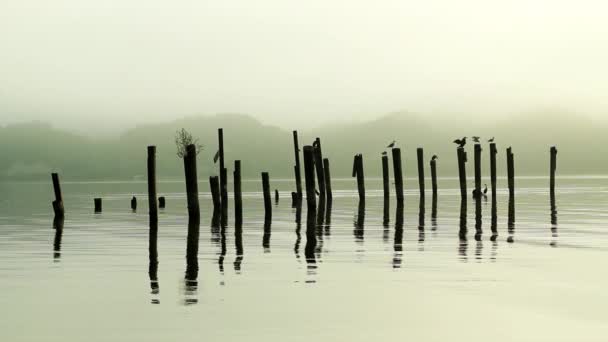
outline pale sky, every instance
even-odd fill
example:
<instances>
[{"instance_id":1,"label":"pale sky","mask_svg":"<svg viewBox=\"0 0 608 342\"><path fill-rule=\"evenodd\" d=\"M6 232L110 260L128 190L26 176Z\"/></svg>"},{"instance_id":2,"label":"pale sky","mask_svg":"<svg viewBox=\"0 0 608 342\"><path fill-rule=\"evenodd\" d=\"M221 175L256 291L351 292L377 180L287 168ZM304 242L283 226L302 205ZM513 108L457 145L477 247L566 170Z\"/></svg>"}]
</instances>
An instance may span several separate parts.
<instances>
[{"instance_id":1,"label":"pale sky","mask_svg":"<svg viewBox=\"0 0 608 342\"><path fill-rule=\"evenodd\" d=\"M145 122L159 122L201 113L236 112L251 114L265 122L286 127L352 119L361 120L394 111L435 112L469 112L500 115L546 107L567 109L603 118L608 108L608 6L605 1L515 0L393 0L350 1L324 0L191 0L1 0L0 5L0 124L33 120L49 121L57 126L94 132L107 132Z\"/></svg>"}]
</instances>

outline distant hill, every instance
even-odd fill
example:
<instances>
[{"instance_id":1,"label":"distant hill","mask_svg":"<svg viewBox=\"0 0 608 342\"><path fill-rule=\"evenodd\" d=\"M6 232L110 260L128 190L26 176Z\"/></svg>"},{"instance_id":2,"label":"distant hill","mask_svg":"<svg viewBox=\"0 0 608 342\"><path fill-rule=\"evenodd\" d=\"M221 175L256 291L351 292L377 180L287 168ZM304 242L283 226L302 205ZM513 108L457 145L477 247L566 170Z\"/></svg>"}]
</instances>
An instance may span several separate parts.
<instances>
[{"instance_id":1,"label":"distant hill","mask_svg":"<svg viewBox=\"0 0 608 342\"><path fill-rule=\"evenodd\" d=\"M51 171L60 171L63 179L85 180L145 178L146 145L156 145L159 179L182 179L184 166L175 154L174 135L179 128L186 128L205 146L199 157L199 176L204 177L217 173L217 165L213 164L212 158L217 149L217 127L224 127L227 167L232 170L233 160L241 159L244 177L258 177L261 171L269 171L272 177L292 177L294 160L291 131L263 124L249 116L240 114L221 114L213 116L190 117L166 123L139 126L126 132L115 140L94 140L54 128L48 124L38 122L0 127L0 180L24 180L47 179ZM478 123L471 118L455 116L448 120L436 120L433 116L410 113L393 113L368 122L327 125L312 131L300 131L300 145L311 144L315 137L321 137L324 156L330 157L333 177L349 177L352 165L352 158L355 153L363 153L366 175L380 176L380 154L391 140L396 139L403 152L406 176L414 176L416 172L416 147L424 147L426 165L433 153L439 155L439 174L445 176L456 176L456 153L452 140L464 136L480 135L484 140L495 135L499 150L498 160L501 173L505 162L504 148L512 146L516 156L516 173L526 175L545 175L548 168L548 150L551 145L558 145L558 170L560 174L608 174L608 163L603 156L608 140L606 134L607 126L567 113L548 112L524 114L506 121ZM484 142L483 158L487 159L488 147Z\"/></svg>"}]
</instances>

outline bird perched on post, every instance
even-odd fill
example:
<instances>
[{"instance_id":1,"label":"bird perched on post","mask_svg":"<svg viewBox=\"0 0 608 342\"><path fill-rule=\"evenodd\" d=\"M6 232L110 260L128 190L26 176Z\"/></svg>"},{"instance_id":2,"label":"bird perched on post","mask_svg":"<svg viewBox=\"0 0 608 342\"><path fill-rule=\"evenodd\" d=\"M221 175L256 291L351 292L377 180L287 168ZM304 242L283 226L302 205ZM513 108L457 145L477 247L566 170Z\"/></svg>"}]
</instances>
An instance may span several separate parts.
<instances>
[{"instance_id":1,"label":"bird perched on post","mask_svg":"<svg viewBox=\"0 0 608 342\"><path fill-rule=\"evenodd\" d=\"M487 194L488 190L487 184L484 184L484 188L483 192L484 198Z\"/></svg>"},{"instance_id":2,"label":"bird perched on post","mask_svg":"<svg viewBox=\"0 0 608 342\"><path fill-rule=\"evenodd\" d=\"M462 139L457 139L452 142L458 145L460 146L458 147L464 147L466 145L466 141L467 137L463 137Z\"/></svg>"},{"instance_id":3,"label":"bird perched on post","mask_svg":"<svg viewBox=\"0 0 608 342\"><path fill-rule=\"evenodd\" d=\"M215 164L216 162L217 164L217 162L219 158L220 151L218 150L214 156L213 160Z\"/></svg>"},{"instance_id":4,"label":"bird perched on post","mask_svg":"<svg viewBox=\"0 0 608 342\"><path fill-rule=\"evenodd\" d=\"M383 151L382 154L384 156L388 155L387 154L387 151Z\"/></svg>"},{"instance_id":5,"label":"bird perched on post","mask_svg":"<svg viewBox=\"0 0 608 342\"><path fill-rule=\"evenodd\" d=\"M491 139L488 139L489 144L490 143L494 142L494 139L496 138L492 137Z\"/></svg>"},{"instance_id":6,"label":"bird perched on post","mask_svg":"<svg viewBox=\"0 0 608 342\"><path fill-rule=\"evenodd\" d=\"M438 159L437 155L433 155L431 159L431 161L433 161L437 159Z\"/></svg>"},{"instance_id":7,"label":"bird perched on post","mask_svg":"<svg viewBox=\"0 0 608 342\"><path fill-rule=\"evenodd\" d=\"M477 136L473 136L472 139L474 142L479 143L480 141L479 139L481 138Z\"/></svg>"},{"instance_id":8,"label":"bird perched on post","mask_svg":"<svg viewBox=\"0 0 608 342\"><path fill-rule=\"evenodd\" d=\"M387 147L388 148L393 148L395 146L396 142L394 139Z\"/></svg>"}]
</instances>

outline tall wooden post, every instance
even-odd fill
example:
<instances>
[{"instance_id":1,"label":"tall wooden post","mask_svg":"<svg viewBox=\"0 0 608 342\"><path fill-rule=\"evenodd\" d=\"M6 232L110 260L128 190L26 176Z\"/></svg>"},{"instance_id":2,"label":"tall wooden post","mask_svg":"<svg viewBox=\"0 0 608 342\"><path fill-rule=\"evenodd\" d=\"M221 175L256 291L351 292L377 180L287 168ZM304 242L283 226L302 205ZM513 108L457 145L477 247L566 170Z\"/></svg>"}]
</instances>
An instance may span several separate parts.
<instances>
[{"instance_id":1,"label":"tall wooden post","mask_svg":"<svg viewBox=\"0 0 608 342\"><path fill-rule=\"evenodd\" d=\"M186 184L187 200L188 214L192 217L200 218L200 210L198 194L197 168L196 161L197 156L196 145L191 144L186 147L186 152L183 158Z\"/></svg>"},{"instance_id":2,"label":"tall wooden post","mask_svg":"<svg viewBox=\"0 0 608 342\"><path fill-rule=\"evenodd\" d=\"M219 174L220 176L220 186L221 204L222 224L225 224L225 220L227 216L228 203L227 182L227 171L225 167L224 146L223 132L223 128L219 128L218 131L219 156L220 166Z\"/></svg>"},{"instance_id":3,"label":"tall wooden post","mask_svg":"<svg viewBox=\"0 0 608 342\"><path fill-rule=\"evenodd\" d=\"M509 195L510 197L514 197L514 165L514 155L510 146L507 150L507 163L508 181Z\"/></svg>"},{"instance_id":4,"label":"tall wooden post","mask_svg":"<svg viewBox=\"0 0 608 342\"><path fill-rule=\"evenodd\" d=\"M59 177L57 173L52 173L52 180L54 191L55 197L55 201L52 202L52 204L54 211L55 216L59 218L63 217L65 212L64 208L61 188L59 180Z\"/></svg>"},{"instance_id":5,"label":"tall wooden post","mask_svg":"<svg viewBox=\"0 0 608 342\"><path fill-rule=\"evenodd\" d=\"M382 167L383 187L383 196L385 204L385 211L387 210L386 205L390 197L389 180L389 167L388 156L386 155L382 155L381 159L382 163Z\"/></svg>"},{"instance_id":6,"label":"tall wooden post","mask_svg":"<svg viewBox=\"0 0 608 342\"><path fill-rule=\"evenodd\" d=\"M550 192L551 196L555 197L555 178L557 163L557 148L553 145L550 149Z\"/></svg>"},{"instance_id":7,"label":"tall wooden post","mask_svg":"<svg viewBox=\"0 0 608 342\"><path fill-rule=\"evenodd\" d=\"M320 138L317 137L313 145L314 147L314 157L315 167L316 171L320 197L325 197L326 193L325 178L323 165L323 161Z\"/></svg>"},{"instance_id":8,"label":"tall wooden post","mask_svg":"<svg viewBox=\"0 0 608 342\"><path fill-rule=\"evenodd\" d=\"M417 156L418 176L419 182L420 200L423 201L425 200L425 188L424 169L424 165L423 148L417 148Z\"/></svg>"},{"instance_id":9,"label":"tall wooden post","mask_svg":"<svg viewBox=\"0 0 608 342\"><path fill-rule=\"evenodd\" d=\"M212 198L214 214L219 213L221 209L221 200L220 187L219 180L217 176L210 176L209 178L209 182Z\"/></svg>"},{"instance_id":10,"label":"tall wooden post","mask_svg":"<svg viewBox=\"0 0 608 342\"><path fill-rule=\"evenodd\" d=\"M272 217L272 213L271 198L269 180L269 176L268 172L262 172L261 174L262 178L263 192L264 203L265 213L265 217L266 219L270 219Z\"/></svg>"},{"instance_id":11,"label":"tall wooden post","mask_svg":"<svg viewBox=\"0 0 608 342\"><path fill-rule=\"evenodd\" d=\"M305 175L306 195L308 211L311 212L311 211L316 212L316 200L315 185L314 152L314 148L308 145L303 147L303 151L304 167Z\"/></svg>"},{"instance_id":12,"label":"tall wooden post","mask_svg":"<svg viewBox=\"0 0 608 342\"><path fill-rule=\"evenodd\" d=\"M360 202L360 203L365 202L365 192L364 177L363 158L362 154L359 154L354 157L353 173L353 177L357 177L357 184Z\"/></svg>"},{"instance_id":13,"label":"tall wooden post","mask_svg":"<svg viewBox=\"0 0 608 342\"><path fill-rule=\"evenodd\" d=\"M294 168L296 187L296 192L299 200L303 199L302 198L302 183L301 176L300 155L299 151L300 153L298 138L298 134L296 130L294 130L293 133L294 150L295 158L295 164Z\"/></svg>"},{"instance_id":14,"label":"tall wooden post","mask_svg":"<svg viewBox=\"0 0 608 342\"><path fill-rule=\"evenodd\" d=\"M148 146L147 151L147 164L148 186L148 198L149 212L150 220L158 220L157 192L156 187L156 146Z\"/></svg>"},{"instance_id":15,"label":"tall wooden post","mask_svg":"<svg viewBox=\"0 0 608 342\"><path fill-rule=\"evenodd\" d=\"M392 151L393 167L395 183L396 196L398 205L402 205L404 201L403 182L402 164L401 157L400 148L393 148Z\"/></svg>"},{"instance_id":16,"label":"tall wooden post","mask_svg":"<svg viewBox=\"0 0 608 342\"><path fill-rule=\"evenodd\" d=\"M492 207L491 211L492 221L491 227L493 235L497 233L497 173L496 156L497 152L496 143L490 143L490 175L491 181L492 203Z\"/></svg>"},{"instance_id":17,"label":"tall wooden post","mask_svg":"<svg viewBox=\"0 0 608 342\"><path fill-rule=\"evenodd\" d=\"M326 195L329 203L330 202L331 202L333 197L331 183L331 178L330 167L328 158L324 158L323 160L324 178L326 191Z\"/></svg>"},{"instance_id":18,"label":"tall wooden post","mask_svg":"<svg viewBox=\"0 0 608 342\"><path fill-rule=\"evenodd\" d=\"M474 147L474 167L475 189L475 197L477 198L481 198L482 194L481 185L481 151L482 149L480 144L475 144Z\"/></svg>"},{"instance_id":19,"label":"tall wooden post","mask_svg":"<svg viewBox=\"0 0 608 342\"><path fill-rule=\"evenodd\" d=\"M438 191L437 178L436 159L432 159L430 163L431 172L432 186L432 192L434 197L436 197Z\"/></svg>"},{"instance_id":20,"label":"tall wooden post","mask_svg":"<svg viewBox=\"0 0 608 342\"><path fill-rule=\"evenodd\" d=\"M461 197L465 202L467 197L466 172L466 168L465 166L466 160L466 153L462 147L458 147L457 150L458 163L459 181L461 193Z\"/></svg>"},{"instance_id":21,"label":"tall wooden post","mask_svg":"<svg viewBox=\"0 0 608 342\"><path fill-rule=\"evenodd\" d=\"M241 178L241 160L234 160L234 170L233 174L234 180L234 191L235 213L235 226L239 227L242 223L242 201Z\"/></svg>"}]
</instances>

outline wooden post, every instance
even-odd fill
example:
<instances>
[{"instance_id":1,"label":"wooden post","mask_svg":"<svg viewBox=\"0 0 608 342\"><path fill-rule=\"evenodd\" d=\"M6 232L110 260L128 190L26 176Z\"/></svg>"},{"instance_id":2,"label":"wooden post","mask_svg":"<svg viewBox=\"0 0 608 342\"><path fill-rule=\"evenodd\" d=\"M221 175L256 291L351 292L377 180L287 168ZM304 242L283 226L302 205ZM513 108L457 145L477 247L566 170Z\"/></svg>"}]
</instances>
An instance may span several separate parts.
<instances>
[{"instance_id":1,"label":"wooden post","mask_svg":"<svg viewBox=\"0 0 608 342\"><path fill-rule=\"evenodd\" d=\"M491 229L493 234L497 234L497 173L496 156L497 152L496 143L490 143L490 171L492 199L492 206L491 213L492 217L491 222Z\"/></svg>"},{"instance_id":2,"label":"wooden post","mask_svg":"<svg viewBox=\"0 0 608 342\"><path fill-rule=\"evenodd\" d=\"M295 164L294 169L296 185L296 193L298 197L298 201L302 199L302 184L301 175L300 156L299 152L300 152L298 140L298 134L296 130L294 130L293 133L294 150L295 158Z\"/></svg>"},{"instance_id":3,"label":"wooden post","mask_svg":"<svg viewBox=\"0 0 608 342\"><path fill-rule=\"evenodd\" d=\"M457 150L458 163L459 179L461 194L461 198L466 201L467 195L466 173L466 169L465 165L466 161L466 153L462 147L458 147Z\"/></svg>"},{"instance_id":4,"label":"wooden post","mask_svg":"<svg viewBox=\"0 0 608 342\"><path fill-rule=\"evenodd\" d=\"M510 146L508 149L507 147L507 163L508 181L509 195L510 197L514 197L514 155Z\"/></svg>"},{"instance_id":5,"label":"wooden post","mask_svg":"<svg viewBox=\"0 0 608 342\"><path fill-rule=\"evenodd\" d=\"M272 216L271 196L270 193L269 176L268 172L262 172L261 174L262 178L263 192L264 203L265 213L265 218L269 220Z\"/></svg>"},{"instance_id":6,"label":"wooden post","mask_svg":"<svg viewBox=\"0 0 608 342\"><path fill-rule=\"evenodd\" d=\"M59 177L57 173L52 173L52 180L54 191L55 197L55 201L52 202L53 210L54 208L54 213L56 217L63 217L65 212L64 208L61 188L59 180Z\"/></svg>"},{"instance_id":7,"label":"wooden post","mask_svg":"<svg viewBox=\"0 0 608 342\"><path fill-rule=\"evenodd\" d=\"M417 148L417 152L418 172L419 184L420 196L420 200L423 202L425 199L425 190L424 169L424 165L423 148Z\"/></svg>"},{"instance_id":8,"label":"wooden post","mask_svg":"<svg viewBox=\"0 0 608 342\"><path fill-rule=\"evenodd\" d=\"M317 137L313 145L314 149L314 159L318 185L319 189L320 197L325 197L326 194L325 179L323 164L323 161L320 138Z\"/></svg>"},{"instance_id":9,"label":"wooden post","mask_svg":"<svg viewBox=\"0 0 608 342\"><path fill-rule=\"evenodd\" d=\"M275 203L277 203L278 205L279 201L279 193L278 189L275 189Z\"/></svg>"},{"instance_id":10,"label":"wooden post","mask_svg":"<svg viewBox=\"0 0 608 342\"><path fill-rule=\"evenodd\" d=\"M291 192L292 203L291 207L294 208L297 206L299 201L298 194L297 192Z\"/></svg>"},{"instance_id":11,"label":"wooden post","mask_svg":"<svg viewBox=\"0 0 608 342\"><path fill-rule=\"evenodd\" d=\"M382 155L381 159L382 163L382 167L383 189L383 195L385 206L385 211L387 211L386 204L388 204L388 201L390 197L389 180L389 169L388 156L386 155ZM386 217L386 212L385 215Z\"/></svg>"},{"instance_id":12,"label":"wooden post","mask_svg":"<svg viewBox=\"0 0 608 342\"><path fill-rule=\"evenodd\" d=\"M353 177L357 177L357 184L360 202L361 203L365 203L365 192L364 177L363 158L362 154L357 154L354 158L353 173Z\"/></svg>"},{"instance_id":13,"label":"wooden post","mask_svg":"<svg viewBox=\"0 0 608 342\"><path fill-rule=\"evenodd\" d=\"M162 196L158 198L158 203L159 209L165 209L166 207L166 200L164 196Z\"/></svg>"},{"instance_id":14,"label":"wooden post","mask_svg":"<svg viewBox=\"0 0 608 342\"><path fill-rule=\"evenodd\" d=\"M150 220L157 220L158 218L157 198L156 181L156 146L148 146L147 151L147 157L148 194L149 212Z\"/></svg>"},{"instance_id":15,"label":"wooden post","mask_svg":"<svg viewBox=\"0 0 608 342\"><path fill-rule=\"evenodd\" d=\"M130 205L133 212L135 212L137 209L137 199L134 195L131 200L131 201Z\"/></svg>"},{"instance_id":16,"label":"wooden post","mask_svg":"<svg viewBox=\"0 0 608 342\"><path fill-rule=\"evenodd\" d=\"M328 158L324 158L323 160L324 178L325 182L326 194L328 201L328 203L332 201L333 196L332 192L331 181L330 167Z\"/></svg>"},{"instance_id":17,"label":"wooden post","mask_svg":"<svg viewBox=\"0 0 608 342\"><path fill-rule=\"evenodd\" d=\"M197 154L196 147L193 143L186 147L186 152L183 158L184 164L185 179L186 183L187 201L188 213L190 217L198 218L200 223L200 211L198 193L197 168L196 162Z\"/></svg>"},{"instance_id":18,"label":"wooden post","mask_svg":"<svg viewBox=\"0 0 608 342\"><path fill-rule=\"evenodd\" d=\"M315 185L314 154L314 150L312 146L303 146L303 152L304 166L305 176L306 194L308 211L316 211L316 200Z\"/></svg>"},{"instance_id":19,"label":"wooden post","mask_svg":"<svg viewBox=\"0 0 608 342\"><path fill-rule=\"evenodd\" d=\"M557 162L557 150L555 146L550 147L550 193L553 198L555 195L555 178Z\"/></svg>"},{"instance_id":20,"label":"wooden post","mask_svg":"<svg viewBox=\"0 0 608 342\"><path fill-rule=\"evenodd\" d=\"M234 182L234 190L235 212L235 226L240 226L242 223L242 201L241 178L241 160L234 160L234 170L233 174Z\"/></svg>"},{"instance_id":21,"label":"wooden post","mask_svg":"<svg viewBox=\"0 0 608 342\"><path fill-rule=\"evenodd\" d=\"M434 197L436 197L438 192L437 178L436 159L432 159L430 163L431 172L432 184L432 192Z\"/></svg>"},{"instance_id":22,"label":"wooden post","mask_svg":"<svg viewBox=\"0 0 608 342\"><path fill-rule=\"evenodd\" d=\"M474 167L475 189L475 198L479 199L482 197L481 180L481 145L479 144L475 144L474 147Z\"/></svg>"},{"instance_id":23,"label":"wooden post","mask_svg":"<svg viewBox=\"0 0 608 342\"><path fill-rule=\"evenodd\" d=\"M403 183L403 179L402 166L400 148L393 148L392 151L393 167L395 183L396 196L398 204L403 204L404 200Z\"/></svg>"},{"instance_id":24,"label":"wooden post","mask_svg":"<svg viewBox=\"0 0 608 342\"><path fill-rule=\"evenodd\" d=\"M100 198L94 198L94 212L97 213L101 213L102 211L102 199Z\"/></svg>"},{"instance_id":25,"label":"wooden post","mask_svg":"<svg viewBox=\"0 0 608 342\"><path fill-rule=\"evenodd\" d=\"M209 179L210 188L212 197L213 207L214 213L219 213L221 209L220 188L219 180L217 176L210 176Z\"/></svg>"},{"instance_id":26,"label":"wooden post","mask_svg":"<svg viewBox=\"0 0 608 342\"><path fill-rule=\"evenodd\" d=\"M223 128L219 128L218 131L219 156L220 164L220 168L219 172L220 176L220 189L221 203L222 221L224 221L227 214L228 203L227 186L227 171L225 168L224 147L223 136Z\"/></svg>"}]
</instances>

